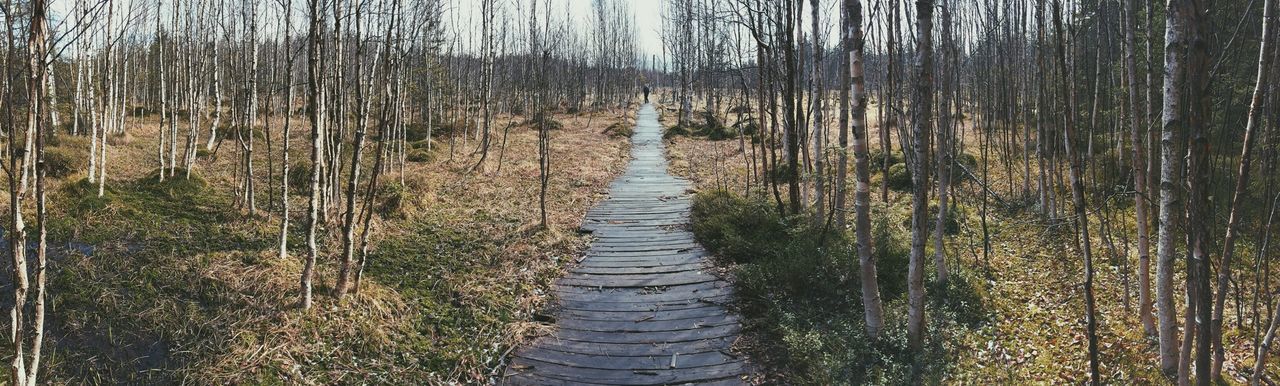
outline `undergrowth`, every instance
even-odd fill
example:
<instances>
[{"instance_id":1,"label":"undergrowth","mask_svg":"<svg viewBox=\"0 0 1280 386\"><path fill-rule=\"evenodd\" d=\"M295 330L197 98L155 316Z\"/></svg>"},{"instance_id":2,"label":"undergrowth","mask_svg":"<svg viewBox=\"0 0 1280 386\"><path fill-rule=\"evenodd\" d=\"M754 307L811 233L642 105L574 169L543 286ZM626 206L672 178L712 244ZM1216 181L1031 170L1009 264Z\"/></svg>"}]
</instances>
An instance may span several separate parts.
<instances>
[{"instance_id":1,"label":"undergrowth","mask_svg":"<svg viewBox=\"0 0 1280 386\"><path fill-rule=\"evenodd\" d=\"M983 326L989 317L973 275L964 269L954 273L946 287L930 282L927 319L931 336L923 353L913 353L907 348L906 325L906 281L909 245L895 218L901 212L877 206L873 234L879 284L885 310L886 330L875 342L866 337L858 272L858 260L852 234L826 225L814 225L809 214L781 217L769 202L722 191L706 191L695 196L692 214L694 236L716 255L732 264L740 309L746 318L747 352L771 369L785 370L770 382L801 384L893 384L941 382L949 365L945 337Z\"/></svg>"}]
</instances>

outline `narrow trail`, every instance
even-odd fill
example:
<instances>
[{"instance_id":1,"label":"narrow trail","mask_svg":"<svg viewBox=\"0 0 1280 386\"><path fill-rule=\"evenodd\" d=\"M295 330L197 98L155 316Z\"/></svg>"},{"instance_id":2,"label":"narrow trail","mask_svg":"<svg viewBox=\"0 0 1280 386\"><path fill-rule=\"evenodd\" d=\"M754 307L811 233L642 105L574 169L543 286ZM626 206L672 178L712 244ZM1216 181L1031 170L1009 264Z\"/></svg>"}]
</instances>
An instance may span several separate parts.
<instances>
[{"instance_id":1,"label":"narrow trail","mask_svg":"<svg viewBox=\"0 0 1280 386\"><path fill-rule=\"evenodd\" d=\"M709 272L706 253L688 229L690 207L689 182L668 174L661 129L654 106L646 104L639 109L628 170L611 184L610 198L588 211L582 228L597 238L579 265L554 285L558 301L555 332L515 352L502 382L513 385L598 384L642 385L679 384L730 385L747 383L741 378L749 371L746 363L730 351L740 329L739 319L722 306L733 295L729 284Z\"/></svg>"}]
</instances>

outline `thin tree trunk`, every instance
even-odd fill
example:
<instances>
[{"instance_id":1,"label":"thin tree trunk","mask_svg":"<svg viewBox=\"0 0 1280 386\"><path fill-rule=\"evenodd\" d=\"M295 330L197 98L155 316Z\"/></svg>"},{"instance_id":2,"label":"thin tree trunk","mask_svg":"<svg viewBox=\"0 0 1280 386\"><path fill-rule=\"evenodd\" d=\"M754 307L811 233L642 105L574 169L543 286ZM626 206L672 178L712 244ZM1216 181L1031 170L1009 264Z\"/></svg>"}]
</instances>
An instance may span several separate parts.
<instances>
[{"instance_id":1,"label":"thin tree trunk","mask_svg":"<svg viewBox=\"0 0 1280 386\"><path fill-rule=\"evenodd\" d=\"M923 281L925 245L927 241L929 176L928 157L930 131L933 125L932 108L934 99L933 86L934 76L932 38L934 0L916 0L917 21L916 76L914 88L912 133L913 137L912 176L913 187L911 228L912 236L908 275L908 342L912 351L918 352L923 349L925 329L925 290Z\"/></svg>"},{"instance_id":2,"label":"thin tree trunk","mask_svg":"<svg viewBox=\"0 0 1280 386\"><path fill-rule=\"evenodd\" d=\"M1238 211L1245 196L1250 177L1250 166L1252 158L1252 148L1257 136L1256 131L1259 124L1263 107L1263 98L1267 85L1267 77L1270 73L1272 42L1274 35L1271 31L1275 18L1275 0L1264 0L1264 7L1256 81L1250 104L1235 185L1229 212L1229 218L1223 244L1223 253L1218 270L1217 286L1218 291L1215 297L1212 320L1214 356L1211 374L1212 379L1219 379L1225 355L1222 340L1222 322L1227 284L1230 279L1231 263L1241 215Z\"/></svg>"},{"instance_id":3,"label":"thin tree trunk","mask_svg":"<svg viewBox=\"0 0 1280 386\"><path fill-rule=\"evenodd\" d=\"M282 8L284 23L284 46L286 53L286 57L284 84L285 91L284 104L284 114L281 163L281 218L279 234L279 258L284 259L288 257L288 236L290 220L289 189L290 157L289 159L291 128L291 118L293 114L293 79L294 57L292 48L292 0L285 0Z\"/></svg>"},{"instance_id":4,"label":"thin tree trunk","mask_svg":"<svg viewBox=\"0 0 1280 386\"><path fill-rule=\"evenodd\" d=\"M855 229L861 276L862 295L867 333L871 339L878 339L884 325L884 319L877 279L876 259L872 251L872 244L870 210L870 177L866 123L867 97L866 93L863 62L865 42L862 30L862 7L861 0L844 0L845 20L844 30L845 46L848 51L849 76L850 84L842 84L842 88L851 87L852 105L850 120L853 132L853 150L855 161L855 185L854 205L856 214Z\"/></svg>"},{"instance_id":5,"label":"thin tree trunk","mask_svg":"<svg viewBox=\"0 0 1280 386\"><path fill-rule=\"evenodd\" d=\"M812 32L813 37L811 79L810 101L813 112L812 128L814 161L814 223L820 226L826 217L825 197L826 193L825 178L825 138L823 112L822 56L823 46L821 41L819 0L810 0Z\"/></svg>"},{"instance_id":6,"label":"thin tree trunk","mask_svg":"<svg viewBox=\"0 0 1280 386\"><path fill-rule=\"evenodd\" d=\"M1101 385L1096 315L1093 288L1093 273L1091 243L1082 172L1084 168L1083 161L1077 148L1079 139L1076 134L1075 121L1075 101L1074 84L1068 79L1069 65L1066 56L1066 35L1063 28L1061 0L1054 0L1054 19L1055 29L1058 36L1056 50L1059 64L1062 69L1060 75L1063 86L1061 89L1064 106L1064 122L1065 148L1070 164L1070 178L1075 216L1074 221L1080 233L1080 245L1084 261L1084 284L1086 333L1087 334L1090 366L1090 384Z\"/></svg>"},{"instance_id":7,"label":"thin tree trunk","mask_svg":"<svg viewBox=\"0 0 1280 386\"><path fill-rule=\"evenodd\" d=\"M945 286L948 280L948 271L946 261L944 235L948 213L948 190L951 178L952 149L949 138L954 118L951 107L952 72L956 69L950 67L954 53L951 29L951 4L945 0L942 9L940 50L942 54L943 78L940 82L941 86L938 125L936 132L937 143L935 152L937 160L938 192L938 214L934 225L935 249L935 268L938 284Z\"/></svg>"},{"instance_id":8,"label":"thin tree trunk","mask_svg":"<svg viewBox=\"0 0 1280 386\"><path fill-rule=\"evenodd\" d=\"M1125 0L1125 64L1128 83L1128 99L1129 105L1132 152L1131 162L1134 174L1135 200L1135 211L1139 268L1138 276L1139 306L1139 316L1146 335L1154 337L1158 334L1152 313L1152 303L1150 291L1150 236L1147 209L1149 208L1150 196L1147 184L1147 159L1142 127L1141 111L1138 90L1137 66L1135 57L1137 8L1134 0Z\"/></svg>"},{"instance_id":9,"label":"thin tree trunk","mask_svg":"<svg viewBox=\"0 0 1280 386\"><path fill-rule=\"evenodd\" d=\"M1182 112L1184 101L1181 85L1186 73L1183 64L1187 42L1183 32L1182 21L1176 14L1176 7L1170 7L1166 19L1163 108L1162 112L1159 225L1157 236L1156 304L1159 323L1159 349L1161 360L1161 369L1169 376L1177 375L1179 368L1179 354L1178 325L1173 286L1176 252L1174 232L1178 227L1181 208L1179 181L1182 175L1184 151L1183 132L1186 128Z\"/></svg>"},{"instance_id":10,"label":"thin tree trunk","mask_svg":"<svg viewBox=\"0 0 1280 386\"><path fill-rule=\"evenodd\" d=\"M302 297L301 308L310 309L312 302L312 279L318 253L316 235L319 217L321 167L320 169L322 147L321 136L324 113L324 101L322 95L324 84L322 70L319 62L322 36L321 23L322 15L321 0L309 0L310 17L308 64L311 86L309 94L311 133L311 172L309 208L307 230L307 239L308 253L301 276Z\"/></svg>"}]
</instances>

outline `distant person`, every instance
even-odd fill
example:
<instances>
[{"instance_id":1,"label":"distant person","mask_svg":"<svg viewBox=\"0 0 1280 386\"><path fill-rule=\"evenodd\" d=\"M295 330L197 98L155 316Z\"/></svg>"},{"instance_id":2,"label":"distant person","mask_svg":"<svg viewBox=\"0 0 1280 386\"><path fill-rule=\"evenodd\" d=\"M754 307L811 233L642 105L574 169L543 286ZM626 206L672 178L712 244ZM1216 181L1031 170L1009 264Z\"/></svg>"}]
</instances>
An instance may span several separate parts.
<instances>
[{"instance_id":1,"label":"distant person","mask_svg":"<svg viewBox=\"0 0 1280 386\"><path fill-rule=\"evenodd\" d=\"M650 88L648 84L646 84L642 87L642 91L644 95L644 99L645 103L649 103L649 100Z\"/></svg>"}]
</instances>

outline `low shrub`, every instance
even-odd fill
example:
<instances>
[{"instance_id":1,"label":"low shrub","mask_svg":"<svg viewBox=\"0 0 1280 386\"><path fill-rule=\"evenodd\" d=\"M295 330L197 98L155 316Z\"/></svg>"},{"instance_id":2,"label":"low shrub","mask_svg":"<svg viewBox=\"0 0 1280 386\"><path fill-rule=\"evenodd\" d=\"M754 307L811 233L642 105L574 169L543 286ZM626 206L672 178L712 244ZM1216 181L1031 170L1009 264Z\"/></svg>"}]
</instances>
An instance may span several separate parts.
<instances>
[{"instance_id":1,"label":"low shrub","mask_svg":"<svg viewBox=\"0 0 1280 386\"><path fill-rule=\"evenodd\" d=\"M61 178L69 176L86 165L87 160L87 156L84 151L77 151L73 149L61 147L46 148L44 156L46 176L54 178Z\"/></svg>"},{"instance_id":2,"label":"low shrub","mask_svg":"<svg viewBox=\"0 0 1280 386\"><path fill-rule=\"evenodd\" d=\"M421 163L430 162L433 158L433 153L429 152L424 149L411 149L406 155L406 161L410 162Z\"/></svg>"},{"instance_id":3,"label":"low shrub","mask_svg":"<svg viewBox=\"0 0 1280 386\"><path fill-rule=\"evenodd\" d=\"M912 176L907 166L902 162L891 165L885 178L885 183L888 184L889 188L900 191L906 191L912 188Z\"/></svg>"},{"instance_id":4,"label":"low shrub","mask_svg":"<svg viewBox=\"0 0 1280 386\"><path fill-rule=\"evenodd\" d=\"M312 170L311 165L307 162L295 162L290 166L288 174L288 180L290 192L297 195L303 195L309 193L310 187Z\"/></svg>"},{"instance_id":5,"label":"low shrub","mask_svg":"<svg viewBox=\"0 0 1280 386\"><path fill-rule=\"evenodd\" d=\"M133 138L130 133L126 131L121 133L109 134L107 137L107 141L109 145L114 146L121 146L126 145L132 142Z\"/></svg>"},{"instance_id":6,"label":"low shrub","mask_svg":"<svg viewBox=\"0 0 1280 386\"><path fill-rule=\"evenodd\" d=\"M555 120L551 113L547 112L539 112L534 114L531 118L522 123L524 125L536 130L540 129L545 126L549 130L557 130L562 128L563 126L559 121Z\"/></svg>"},{"instance_id":7,"label":"low shrub","mask_svg":"<svg viewBox=\"0 0 1280 386\"><path fill-rule=\"evenodd\" d=\"M773 243L786 238L787 228L783 221L767 203L759 200L750 200L723 190L716 190L695 195L691 211L692 225L694 234L708 249L729 260L740 263L749 262L776 247Z\"/></svg>"},{"instance_id":8,"label":"low shrub","mask_svg":"<svg viewBox=\"0 0 1280 386\"><path fill-rule=\"evenodd\" d=\"M886 153L884 150L877 148L873 149L870 149L868 153L869 159L869 163L872 165L881 165L884 163L886 155L889 159L889 164L892 165L904 162L903 154L899 151L891 151ZM880 170L876 167L873 167L872 170Z\"/></svg>"},{"instance_id":9,"label":"low shrub","mask_svg":"<svg viewBox=\"0 0 1280 386\"><path fill-rule=\"evenodd\" d=\"M630 138L634 133L633 124L623 120L609 125L602 133L607 135L611 138Z\"/></svg>"},{"instance_id":10,"label":"low shrub","mask_svg":"<svg viewBox=\"0 0 1280 386\"><path fill-rule=\"evenodd\" d=\"M677 124L666 129L663 134L663 139L671 139L680 136L689 136L693 133L687 125Z\"/></svg>"},{"instance_id":11,"label":"low shrub","mask_svg":"<svg viewBox=\"0 0 1280 386\"><path fill-rule=\"evenodd\" d=\"M378 199L375 210L378 215L384 218L404 218L406 214L407 198L407 190L405 186L399 183L389 183L379 185L377 195Z\"/></svg>"},{"instance_id":12,"label":"low shrub","mask_svg":"<svg viewBox=\"0 0 1280 386\"><path fill-rule=\"evenodd\" d=\"M159 196L175 197L196 195L204 191L208 184L197 172L192 171L188 178L187 169L179 168L170 173L168 169L163 170L159 169L152 170L139 182L138 187L143 191L153 193ZM161 173L165 173L165 178L161 180Z\"/></svg>"},{"instance_id":13,"label":"low shrub","mask_svg":"<svg viewBox=\"0 0 1280 386\"><path fill-rule=\"evenodd\" d=\"M867 340L861 298L860 269L854 240L846 233L813 226L808 214L780 217L765 198L746 198L723 191L700 192L694 199L692 218L694 234L710 251L735 263L735 285L747 333L756 341L749 350L768 358L773 368L783 369L789 382L797 384L873 384L938 383L945 372L945 352L937 339L930 339L926 353L909 350L906 333L906 298L910 248L905 232L896 224L903 214L886 205L874 208L873 253L877 266L877 281L884 308L885 327L879 340ZM945 287L932 282L928 298L930 333L948 335L951 328L976 328L988 319L977 282L967 270L958 269Z\"/></svg>"}]
</instances>

